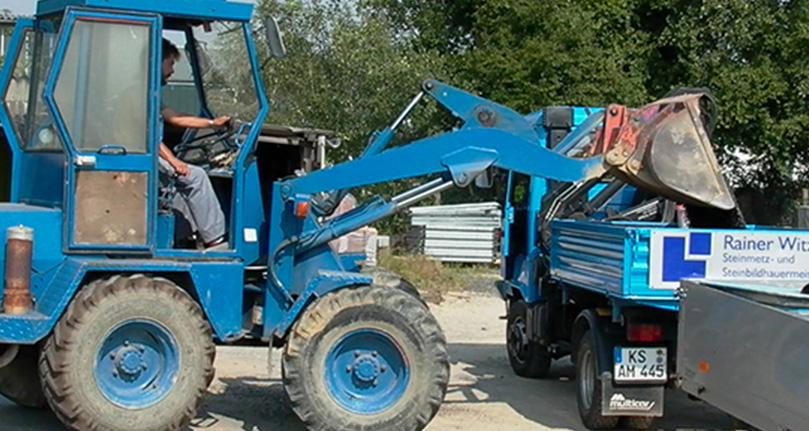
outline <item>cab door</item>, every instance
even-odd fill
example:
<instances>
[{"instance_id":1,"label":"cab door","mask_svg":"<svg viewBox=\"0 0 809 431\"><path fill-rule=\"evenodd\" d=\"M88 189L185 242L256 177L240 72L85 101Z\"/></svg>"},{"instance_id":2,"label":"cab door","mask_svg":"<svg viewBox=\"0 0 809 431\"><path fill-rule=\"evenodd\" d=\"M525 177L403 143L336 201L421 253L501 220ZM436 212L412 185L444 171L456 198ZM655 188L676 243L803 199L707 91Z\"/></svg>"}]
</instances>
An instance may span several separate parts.
<instances>
[{"instance_id":1,"label":"cab door","mask_svg":"<svg viewBox=\"0 0 809 431\"><path fill-rule=\"evenodd\" d=\"M154 250L157 197L156 153L158 134L159 42L160 18L154 15L116 14L70 9L63 24L52 67L45 89L45 98L68 153L64 202L66 214L64 228L66 249L73 252L148 253Z\"/></svg>"}]
</instances>

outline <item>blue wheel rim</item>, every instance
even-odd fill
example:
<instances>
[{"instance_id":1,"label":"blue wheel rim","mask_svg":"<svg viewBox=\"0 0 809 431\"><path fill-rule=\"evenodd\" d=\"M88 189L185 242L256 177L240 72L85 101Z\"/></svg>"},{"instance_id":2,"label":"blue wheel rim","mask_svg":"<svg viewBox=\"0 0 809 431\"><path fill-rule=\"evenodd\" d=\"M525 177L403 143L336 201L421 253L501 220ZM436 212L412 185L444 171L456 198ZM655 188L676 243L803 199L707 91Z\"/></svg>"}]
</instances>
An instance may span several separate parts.
<instances>
[{"instance_id":1,"label":"blue wheel rim","mask_svg":"<svg viewBox=\"0 0 809 431\"><path fill-rule=\"evenodd\" d=\"M158 323L147 320L130 320L117 326L107 334L97 354L94 373L98 387L103 395L114 404L130 409L136 409L148 407L161 401L171 390L179 370L179 349L174 338L168 330Z\"/></svg>"},{"instance_id":2,"label":"blue wheel rim","mask_svg":"<svg viewBox=\"0 0 809 431\"><path fill-rule=\"evenodd\" d=\"M337 403L349 411L360 414L374 414L388 409L401 399L407 388L410 375L409 364L400 346L386 333L372 329L363 329L350 332L341 337L331 348L326 356L325 370L328 392Z\"/></svg>"}]
</instances>

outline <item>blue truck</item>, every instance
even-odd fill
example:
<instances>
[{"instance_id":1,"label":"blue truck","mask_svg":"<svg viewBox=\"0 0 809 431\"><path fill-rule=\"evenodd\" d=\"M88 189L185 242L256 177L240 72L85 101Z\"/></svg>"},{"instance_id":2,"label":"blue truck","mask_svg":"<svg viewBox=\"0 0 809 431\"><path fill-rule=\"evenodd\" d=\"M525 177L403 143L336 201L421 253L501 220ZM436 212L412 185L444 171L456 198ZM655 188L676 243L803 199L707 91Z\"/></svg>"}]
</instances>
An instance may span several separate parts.
<instances>
[{"instance_id":1,"label":"blue truck","mask_svg":"<svg viewBox=\"0 0 809 431\"><path fill-rule=\"evenodd\" d=\"M609 175L686 203L728 210L735 204L718 171L705 130L705 95L693 94L667 98L635 110L611 104L559 142L557 150L545 147L543 125L508 108L429 78L393 124L374 134L359 159L307 173L301 170L301 153L275 145L264 124L270 109L263 87L254 35L266 40L273 56L283 57L283 43L275 21L252 22L253 5L222 0L39 0L35 18L18 20L0 76L0 120L11 155L10 202L0 204L0 232L5 232L3 263L3 307L0 313L0 393L23 406L51 408L66 427L73 430L144 431L180 429L192 419L213 377L215 344L246 340L283 349L282 376L292 408L312 430L420 430L433 418L443 399L450 373L444 333L416 291L405 284L381 285L357 266L358 257L335 254L329 241L389 216L450 187L466 187L495 168L561 184L589 184ZM161 58L163 37L183 41L202 118L230 116L235 120L229 129L181 133L179 149L205 170L225 216L228 234L222 247L208 249L175 240L181 220L173 212L177 189L172 177L160 177L157 146L168 133L162 133ZM431 98L461 120L456 129L388 149L400 124L425 98ZM329 217L351 188L408 178L425 178L422 184L391 197L374 197L348 213ZM543 314L527 291L522 301L511 301L528 316ZM534 248L511 240L512 257ZM599 307L586 315L594 321L606 318ZM539 270L525 263L512 274ZM534 319L523 319L530 334ZM576 151L559 152L573 142Z\"/></svg>"},{"instance_id":2,"label":"blue truck","mask_svg":"<svg viewBox=\"0 0 809 431\"><path fill-rule=\"evenodd\" d=\"M790 229L746 226L735 204L716 209L684 204L626 184L618 177L605 176L596 180L562 183L510 172L504 210L500 292L507 305L506 344L510 363L517 376L544 378L553 360L569 356L576 366L577 404L582 423L589 429L650 429L655 418L664 415L664 388L681 388L694 397L708 401L747 423L766 430L803 429L807 421L807 375L795 361L805 350L796 334L805 331L806 315L807 248L809 232ZM546 146L564 155L573 155L590 146L590 141L605 124L603 108L551 107L533 114L534 121L543 125L541 138ZM705 133L708 138L717 111L706 107ZM685 177L694 165L674 159ZM775 368L781 376L791 375L789 379L771 377ZM785 342L785 328L793 332Z\"/></svg>"}]
</instances>

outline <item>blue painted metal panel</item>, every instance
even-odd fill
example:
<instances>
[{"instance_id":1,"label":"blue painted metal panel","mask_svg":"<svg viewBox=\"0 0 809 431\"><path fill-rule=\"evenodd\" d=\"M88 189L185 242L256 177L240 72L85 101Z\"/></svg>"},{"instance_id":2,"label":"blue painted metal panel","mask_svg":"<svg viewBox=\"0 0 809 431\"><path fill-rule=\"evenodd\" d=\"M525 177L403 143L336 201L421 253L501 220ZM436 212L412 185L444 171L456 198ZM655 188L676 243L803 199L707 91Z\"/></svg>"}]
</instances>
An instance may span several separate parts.
<instances>
[{"instance_id":1,"label":"blue painted metal panel","mask_svg":"<svg viewBox=\"0 0 809 431\"><path fill-rule=\"evenodd\" d=\"M91 272L130 273L189 273L195 286L187 286L198 299L214 330L216 337L221 340L227 340L241 334L243 270L241 262L180 262L143 259L108 259L100 258L65 258L59 266L41 275L35 275L32 279L34 286L32 290L36 299L35 311L23 316L12 316L0 314L0 343L10 343L33 344L47 336L75 294L86 274Z\"/></svg>"},{"instance_id":2,"label":"blue painted metal panel","mask_svg":"<svg viewBox=\"0 0 809 431\"><path fill-rule=\"evenodd\" d=\"M340 261L341 266L347 271L353 272L357 272L361 270L361 262L366 261L367 255L363 253L348 253L339 255Z\"/></svg>"},{"instance_id":3,"label":"blue painted metal panel","mask_svg":"<svg viewBox=\"0 0 809 431\"><path fill-rule=\"evenodd\" d=\"M35 311L23 316L12 316L0 314L0 343L10 343L33 344L45 337L55 324L75 291L82 273L82 267L81 263L72 259L65 259L48 285L43 288L39 294L35 293Z\"/></svg>"},{"instance_id":4,"label":"blue painted metal panel","mask_svg":"<svg viewBox=\"0 0 809 431\"><path fill-rule=\"evenodd\" d=\"M195 262L191 264L191 274L199 301L213 327L218 338L224 341L238 337L242 331L244 273L242 262Z\"/></svg>"},{"instance_id":5,"label":"blue painted metal panel","mask_svg":"<svg viewBox=\"0 0 809 431\"><path fill-rule=\"evenodd\" d=\"M298 296L308 288L312 280L320 275L322 271L330 271L338 273L345 272L341 260L328 244L323 244L316 248L300 255L296 256L294 273L291 288L291 293Z\"/></svg>"},{"instance_id":6,"label":"blue painted metal panel","mask_svg":"<svg viewBox=\"0 0 809 431\"><path fill-rule=\"evenodd\" d=\"M65 178L67 155L63 152L57 152L47 153L43 152L29 153L25 152L15 159L19 160L18 168L19 176L14 176L12 182L16 191L14 201L40 206L55 207L63 207Z\"/></svg>"},{"instance_id":7,"label":"blue painted metal panel","mask_svg":"<svg viewBox=\"0 0 809 431\"><path fill-rule=\"evenodd\" d=\"M163 214L159 213L157 221L157 232L156 247L159 249L172 249L174 245L174 238L175 218L174 214Z\"/></svg>"},{"instance_id":8,"label":"blue painted metal panel","mask_svg":"<svg viewBox=\"0 0 809 431\"><path fill-rule=\"evenodd\" d=\"M264 336L268 336L272 331L274 326L283 321L286 310L292 303L288 290L291 285L294 266L294 247L291 245L284 247L285 240L295 237L300 228L300 221L294 217L291 210L287 209L287 204L281 196L283 191L288 191L290 186L276 182L273 186L270 209L268 232L268 245L269 255L267 264L269 276L265 287L266 292L263 310ZM278 279L283 285L279 285L274 278Z\"/></svg>"},{"instance_id":9,"label":"blue painted metal panel","mask_svg":"<svg viewBox=\"0 0 809 431\"><path fill-rule=\"evenodd\" d=\"M232 237L235 241L235 246L245 263L255 263L261 255L267 257L267 222L265 214L257 164L253 161L246 168L244 172L244 182L243 195L235 197L235 206L243 208L242 216Z\"/></svg>"},{"instance_id":10,"label":"blue painted metal panel","mask_svg":"<svg viewBox=\"0 0 809 431\"><path fill-rule=\"evenodd\" d=\"M551 256L551 274L567 283L581 286L593 290L619 296L624 294L624 262L627 257L625 247L626 232L623 227L616 227L608 224L592 223L576 223L560 221L552 223Z\"/></svg>"},{"instance_id":11,"label":"blue painted metal panel","mask_svg":"<svg viewBox=\"0 0 809 431\"><path fill-rule=\"evenodd\" d=\"M37 16L41 17L52 14L61 13L68 7L87 7L140 12L158 13L165 16L198 20L222 20L249 21L252 15L253 5L245 3L229 2L225 0L175 0L171 1L159 0L40 0L37 5Z\"/></svg>"}]
</instances>

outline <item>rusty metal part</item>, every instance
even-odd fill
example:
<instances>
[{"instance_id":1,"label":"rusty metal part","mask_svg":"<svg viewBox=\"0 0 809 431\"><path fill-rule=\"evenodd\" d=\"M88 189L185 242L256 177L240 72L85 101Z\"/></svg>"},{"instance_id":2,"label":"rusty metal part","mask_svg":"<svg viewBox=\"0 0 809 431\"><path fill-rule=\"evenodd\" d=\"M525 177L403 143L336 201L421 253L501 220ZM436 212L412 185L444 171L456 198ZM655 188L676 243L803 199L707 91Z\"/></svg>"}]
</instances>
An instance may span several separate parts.
<instances>
[{"instance_id":1,"label":"rusty metal part","mask_svg":"<svg viewBox=\"0 0 809 431\"><path fill-rule=\"evenodd\" d=\"M735 198L723 177L703 121L703 100L707 95L696 93L662 99L638 109L621 113L617 106L610 106L600 138L594 150L604 152L604 160L614 175L628 183L653 191L676 201L727 210L736 208ZM615 127L619 124L619 130L615 133Z\"/></svg>"},{"instance_id":2,"label":"rusty metal part","mask_svg":"<svg viewBox=\"0 0 809 431\"><path fill-rule=\"evenodd\" d=\"M75 219L73 233L73 239L76 244L103 245L144 245L147 241L147 223L148 177L146 172L105 171L83 171L78 172L76 176L75 209Z\"/></svg>"},{"instance_id":3,"label":"rusty metal part","mask_svg":"<svg viewBox=\"0 0 809 431\"><path fill-rule=\"evenodd\" d=\"M609 105L606 110L603 125L598 129L596 139L594 140L595 148L591 150L593 154L601 154L605 153L609 155L608 151L614 144L618 138L621 131L628 119L628 110L625 106L619 105Z\"/></svg>"},{"instance_id":4,"label":"rusty metal part","mask_svg":"<svg viewBox=\"0 0 809 431\"><path fill-rule=\"evenodd\" d=\"M22 315L27 313L31 308L33 300L30 290L30 276L32 259L33 229L23 226L16 226L7 228L5 262L5 280L3 295L3 313L13 315Z\"/></svg>"}]
</instances>

